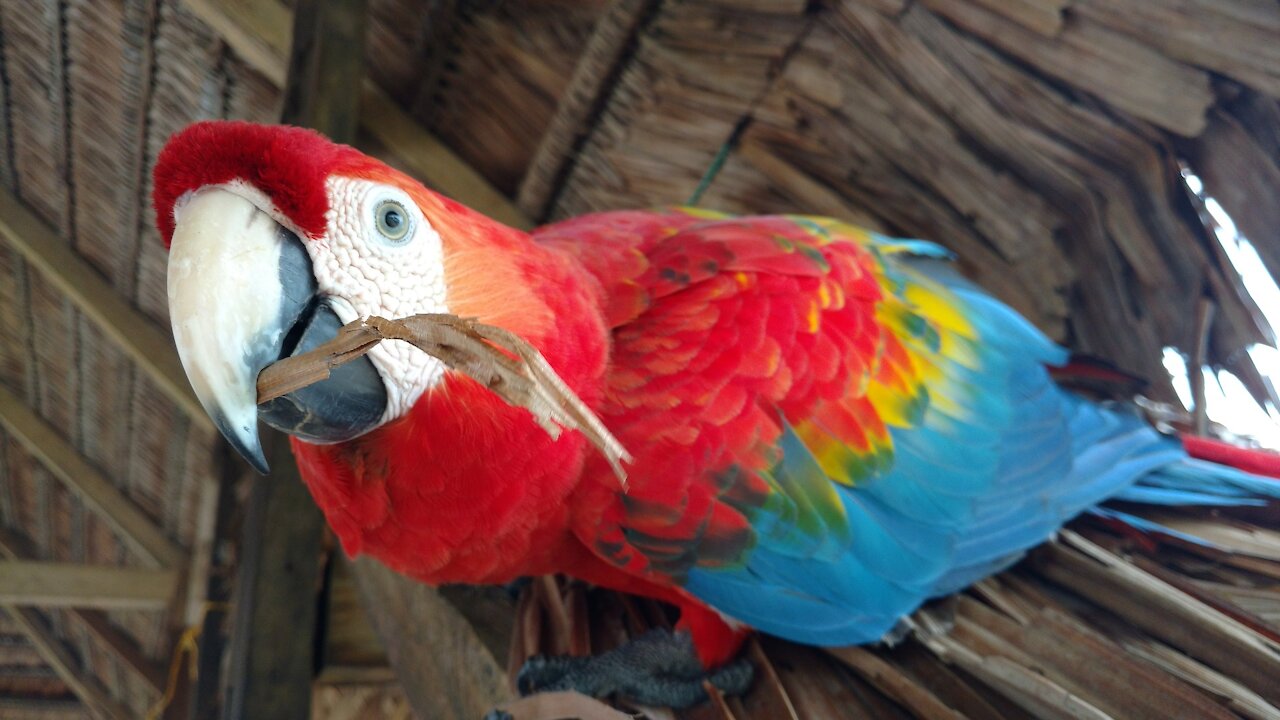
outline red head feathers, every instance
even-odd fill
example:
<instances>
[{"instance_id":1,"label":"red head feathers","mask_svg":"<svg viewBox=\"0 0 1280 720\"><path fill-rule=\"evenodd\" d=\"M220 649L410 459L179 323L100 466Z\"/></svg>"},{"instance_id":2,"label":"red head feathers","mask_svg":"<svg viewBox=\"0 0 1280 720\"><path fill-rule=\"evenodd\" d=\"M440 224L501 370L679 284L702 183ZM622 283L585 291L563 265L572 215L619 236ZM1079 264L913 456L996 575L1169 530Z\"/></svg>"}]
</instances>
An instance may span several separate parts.
<instances>
[{"instance_id":1,"label":"red head feathers","mask_svg":"<svg viewBox=\"0 0 1280 720\"><path fill-rule=\"evenodd\" d=\"M173 136L157 158L153 197L158 226L166 247L171 241L174 225L173 206L183 194L206 186L223 184L238 179L257 187L308 236L317 237L325 233L328 204L324 179L342 169L357 174L381 163L348 146L338 144L311 130L285 126L268 126L236 121L206 121L193 124Z\"/></svg>"}]
</instances>

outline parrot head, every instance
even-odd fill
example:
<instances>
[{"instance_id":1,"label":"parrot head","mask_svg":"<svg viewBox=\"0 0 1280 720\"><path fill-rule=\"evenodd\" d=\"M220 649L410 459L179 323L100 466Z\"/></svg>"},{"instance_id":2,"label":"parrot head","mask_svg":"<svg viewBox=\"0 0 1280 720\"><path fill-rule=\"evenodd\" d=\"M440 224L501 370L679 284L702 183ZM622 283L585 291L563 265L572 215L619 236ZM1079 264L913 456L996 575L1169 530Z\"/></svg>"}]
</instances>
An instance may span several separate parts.
<instances>
[{"instance_id":1,"label":"parrot head","mask_svg":"<svg viewBox=\"0 0 1280 720\"><path fill-rule=\"evenodd\" d=\"M258 434L258 420L310 443L347 442L401 417L447 372L442 363L404 342L383 342L363 358L336 368L327 380L258 406L255 381L262 368L281 358L304 352L334 337L343 324L372 315L394 318L429 312L466 314L519 331L542 311L505 258L517 253L524 235L433 192L407 176L358 151L301 128L222 121L196 123L173 136L157 158L153 198L161 237L169 248L168 297L174 337L184 369L201 403L230 443L261 472L268 470Z\"/></svg>"}]
</instances>

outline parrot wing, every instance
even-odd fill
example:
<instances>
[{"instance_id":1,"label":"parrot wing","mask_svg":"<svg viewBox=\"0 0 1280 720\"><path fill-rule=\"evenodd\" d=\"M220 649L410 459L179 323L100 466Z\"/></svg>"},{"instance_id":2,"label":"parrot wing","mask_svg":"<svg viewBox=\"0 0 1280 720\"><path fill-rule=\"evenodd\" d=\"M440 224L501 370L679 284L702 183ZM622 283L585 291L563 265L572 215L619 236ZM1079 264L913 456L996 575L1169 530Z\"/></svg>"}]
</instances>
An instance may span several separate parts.
<instances>
[{"instance_id":1,"label":"parrot wing","mask_svg":"<svg viewBox=\"0 0 1280 720\"><path fill-rule=\"evenodd\" d=\"M1044 366L1066 360L1066 354L1025 320L945 267L946 251L926 242L894 240L826 219L794 217L733 218L688 210L664 213L610 213L571 220L558 241L583 243L579 255L601 281L615 345L602 416L635 455L628 492L615 492L579 525L597 553L635 574L677 585L721 612L767 632L812 644L833 645L875 641L927 598L958 589L1013 562L1026 549L1048 538L1063 522L1179 453L1137 420L1102 411L1056 388Z\"/></svg>"}]
</instances>

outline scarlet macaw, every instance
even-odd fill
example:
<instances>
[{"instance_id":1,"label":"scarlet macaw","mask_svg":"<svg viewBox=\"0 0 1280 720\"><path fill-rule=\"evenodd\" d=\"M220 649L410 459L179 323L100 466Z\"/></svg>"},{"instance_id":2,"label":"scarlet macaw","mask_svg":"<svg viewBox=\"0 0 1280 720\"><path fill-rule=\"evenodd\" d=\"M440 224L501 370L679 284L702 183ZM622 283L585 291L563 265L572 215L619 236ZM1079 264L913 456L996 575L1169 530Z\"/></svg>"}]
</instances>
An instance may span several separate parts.
<instances>
[{"instance_id":1,"label":"scarlet macaw","mask_svg":"<svg viewBox=\"0 0 1280 720\"><path fill-rule=\"evenodd\" d=\"M289 433L302 476L348 554L369 553L399 572L429 583L505 583L522 576L560 572L603 586L669 601L682 612L677 633L643 638L602 663L542 658L525 667L523 686L624 692L645 702L680 705L703 698L702 677L738 691L750 674L732 659L749 628L814 645L876 642L925 600L956 591L1011 564L1075 515L1108 498L1170 503L1250 504L1276 486L1224 468L1189 461L1179 446L1135 418L1060 390L1045 371L1067 354L1016 313L946 268L947 252L928 242L892 239L832 220L796 216L734 217L691 209L594 213L525 233L505 226L436 193L374 159L305 129L203 121L175 135L157 159L154 199L160 233L171 247L169 290L175 340L196 393L229 441L262 471L257 420ZM406 343L385 342L323 383L257 408L254 382L262 366L330 339L340 325L363 316L400 317L444 311L506 328L532 343L633 454L626 489L579 433L552 439L530 417Z\"/></svg>"}]
</instances>

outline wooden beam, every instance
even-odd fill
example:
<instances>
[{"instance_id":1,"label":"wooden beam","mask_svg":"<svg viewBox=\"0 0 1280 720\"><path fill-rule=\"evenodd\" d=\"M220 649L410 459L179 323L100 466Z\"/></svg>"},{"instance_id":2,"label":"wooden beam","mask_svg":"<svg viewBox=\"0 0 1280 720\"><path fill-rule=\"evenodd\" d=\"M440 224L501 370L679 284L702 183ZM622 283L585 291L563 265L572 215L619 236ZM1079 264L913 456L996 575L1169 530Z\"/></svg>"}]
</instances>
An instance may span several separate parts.
<instances>
[{"instance_id":1,"label":"wooden beam","mask_svg":"<svg viewBox=\"0 0 1280 720\"><path fill-rule=\"evenodd\" d=\"M273 432L264 439L267 459L274 471L270 477L253 482L242 526L241 553L233 599L224 717L299 720L309 718L324 555L322 544L324 521L298 475L285 438Z\"/></svg>"},{"instance_id":2,"label":"wooden beam","mask_svg":"<svg viewBox=\"0 0 1280 720\"><path fill-rule=\"evenodd\" d=\"M325 628L318 683L335 684L390 682L396 679L389 665L384 645L370 622L369 614L363 609L352 571L350 561L342 557L337 557L331 562L325 596Z\"/></svg>"},{"instance_id":3,"label":"wooden beam","mask_svg":"<svg viewBox=\"0 0 1280 720\"><path fill-rule=\"evenodd\" d=\"M44 660L49 664L75 695L97 715L108 720L129 720L136 715L113 698L96 679L82 672L77 662L60 640L53 635L38 612L29 608L0 604L0 609L7 613L36 648Z\"/></svg>"},{"instance_id":4,"label":"wooden beam","mask_svg":"<svg viewBox=\"0 0 1280 720\"><path fill-rule=\"evenodd\" d=\"M493 218L515 227L528 228L534 224L517 206L405 112L374 83L366 77L362 82L360 120L363 130L406 164L407 170L432 187ZM253 68L282 88L290 42L280 29L288 26L289 11L274 0L267 0L260 5L249 0L183 0L186 6L220 34L225 42Z\"/></svg>"},{"instance_id":5,"label":"wooden beam","mask_svg":"<svg viewBox=\"0 0 1280 720\"><path fill-rule=\"evenodd\" d=\"M177 572L170 570L14 560L0 561L0 604L28 606L97 608L107 610L163 610L172 598L177 582Z\"/></svg>"},{"instance_id":6,"label":"wooden beam","mask_svg":"<svg viewBox=\"0 0 1280 720\"><path fill-rule=\"evenodd\" d=\"M198 492L196 524L188 566L185 590L185 605L182 611L182 625L189 626L200 623L210 587L210 576L214 563L217 523L219 512L223 509L224 489L235 482L229 478L223 482L210 478L200 483ZM236 463L227 463L236 468L242 467Z\"/></svg>"},{"instance_id":7,"label":"wooden beam","mask_svg":"<svg viewBox=\"0 0 1280 720\"><path fill-rule=\"evenodd\" d=\"M0 425L13 436L48 470L56 476L89 508L107 522L131 551L137 554L149 568L176 569L185 562L185 553L130 500L107 479L99 473L52 428L41 420L14 395L0 388Z\"/></svg>"},{"instance_id":8,"label":"wooden beam","mask_svg":"<svg viewBox=\"0 0 1280 720\"><path fill-rule=\"evenodd\" d=\"M504 667L458 610L435 589L398 575L375 560L366 557L355 560L353 567L361 595L369 616L382 638L392 667L396 670L412 707L419 716L451 720L467 720L483 716L496 706L513 698Z\"/></svg>"},{"instance_id":9,"label":"wooden beam","mask_svg":"<svg viewBox=\"0 0 1280 720\"><path fill-rule=\"evenodd\" d=\"M81 621L91 636L109 652L113 653L121 662L159 695L164 693L167 682L162 668L146 657L136 641L122 632L99 610L83 608L69 608L67 613ZM28 539L0 527L0 556L9 560L33 560L36 553Z\"/></svg>"},{"instance_id":10,"label":"wooden beam","mask_svg":"<svg viewBox=\"0 0 1280 720\"><path fill-rule=\"evenodd\" d=\"M237 554L226 551L233 543L233 534L242 521L241 508L235 489L241 485L239 474L245 472L239 464L225 463L219 484L212 532L208 532L208 540L198 539L191 565L203 564L205 582L198 588L189 587L188 601L199 601L201 606L196 620L187 620L188 627L199 621L202 626L196 661L196 677L191 679L185 708L175 705L166 717L185 720L217 720L223 717L225 675L229 670L224 660L227 656L230 603L237 579L234 570ZM207 555L207 563L201 561L201 553ZM200 530L197 538L205 538L204 531ZM200 546L207 546L207 553L200 550Z\"/></svg>"},{"instance_id":11,"label":"wooden beam","mask_svg":"<svg viewBox=\"0 0 1280 720\"><path fill-rule=\"evenodd\" d=\"M363 76L363 55L367 12L362 0L304 0L297 4L293 17L293 33L288 75L281 114L283 122L313 127L338 142L352 142L358 126L360 105L353 93Z\"/></svg>"},{"instance_id":12,"label":"wooden beam","mask_svg":"<svg viewBox=\"0 0 1280 720\"><path fill-rule=\"evenodd\" d=\"M116 346L140 368L165 396L173 402L206 432L213 433L215 428L191 389L169 335L120 297L96 271L50 228L29 211L8 191L0 189L0 237L51 283Z\"/></svg>"},{"instance_id":13,"label":"wooden beam","mask_svg":"<svg viewBox=\"0 0 1280 720\"><path fill-rule=\"evenodd\" d=\"M0 718L7 720L83 720L85 713L85 706L77 700L73 699L33 697L0 697Z\"/></svg>"},{"instance_id":14,"label":"wooden beam","mask_svg":"<svg viewBox=\"0 0 1280 720\"><path fill-rule=\"evenodd\" d=\"M285 87L287 72L286 58L290 55L292 16L288 8L276 0L183 0L184 5L218 34L246 63L264 76L278 87Z\"/></svg>"},{"instance_id":15,"label":"wooden beam","mask_svg":"<svg viewBox=\"0 0 1280 720\"><path fill-rule=\"evenodd\" d=\"M407 165L407 171L425 184L505 224L522 229L533 228L534 222L510 200L490 184L482 175L449 149L442 141L424 129L371 80L366 78L362 86L360 118L364 131L384 145Z\"/></svg>"},{"instance_id":16,"label":"wooden beam","mask_svg":"<svg viewBox=\"0 0 1280 720\"><path fill-rule=\"evenodd\" d=\"M109 620L108 616L100 610L87 608L72 608L68 613L81 621L92 638L116 657L125 667L129 669L152 690L158 695L164 695L167 683L164 669L145 656L141 648L133 638L128 636Z\"/></svg>"},{"instance_id":17,"label":"wooden beam","mask_svg":"<svg viewBox=\"0 0 1280 720\"><path fill-rule=\"evenodd\" d=\"M224 717L306 720L310 717L324 551L322 545L324 520L303 484L285 436L271 431L264 438L264 451L273 471L271 477L254 483L243 523L240 565L233 604L235 611L228 653L229 664ZM362 74L366 13L364 0L299 0L294 15L294 30L282 119L286 123L312 127L340 142L352 139L356 130L359 96L352 91Z\"/></svg>"}]
</instances>

